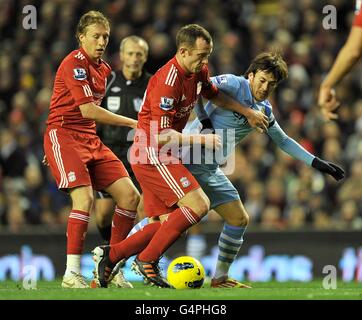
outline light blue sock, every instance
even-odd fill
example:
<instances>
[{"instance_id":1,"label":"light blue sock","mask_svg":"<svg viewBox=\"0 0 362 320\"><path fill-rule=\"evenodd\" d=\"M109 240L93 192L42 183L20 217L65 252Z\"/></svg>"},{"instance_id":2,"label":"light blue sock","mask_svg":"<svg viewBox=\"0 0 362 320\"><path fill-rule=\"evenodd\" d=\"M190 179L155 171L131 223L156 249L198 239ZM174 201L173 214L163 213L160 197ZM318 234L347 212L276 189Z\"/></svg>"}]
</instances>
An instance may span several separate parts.
<instances>
[{"instance_id":1,"label":"light blue sock","mask_svg":"<svg viewBox=\"0 0 362 320\"><path fill-rule=\"evenodd\" d=\"M136 224L131 230L127 236L127 238L143 228L145 226L148 224L148 219L147 217L145 218Z\"/></svg>"},{"instance_id":2,"label":"light blue sock","mask_svg":"<svg viewBox=\"0 0 362 320\"><path fill-rule=\"evenodd\" d=\"M229 269L236 256L240 249L243 242L243 236L247 227L239 227L228 225L226 222L220 235L218 243L219 251L217 263L214 278L218 279L225 276L228 276Z\"/></svg>"}]
</instances>

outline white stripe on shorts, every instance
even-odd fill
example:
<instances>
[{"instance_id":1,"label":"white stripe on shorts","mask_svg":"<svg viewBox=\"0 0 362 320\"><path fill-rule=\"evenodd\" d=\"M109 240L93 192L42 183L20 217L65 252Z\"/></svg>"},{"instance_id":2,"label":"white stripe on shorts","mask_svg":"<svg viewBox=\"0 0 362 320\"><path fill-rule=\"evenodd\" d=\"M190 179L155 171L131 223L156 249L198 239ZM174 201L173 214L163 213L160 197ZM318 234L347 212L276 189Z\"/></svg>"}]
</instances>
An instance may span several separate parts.
<instances>
[{"instance_id":1,"label":"white stripe on shorts","mask_svg":"<svg viewBox=\"0 0 362 320\"><path fill-rule=\"evenodd\" d=\"M172 175L164 164L161 164L157 158L154 148L148 147L146 147L147 154L150 161L157 169L162 177L174 192L178 198L179 199L183 198L186 195L176 182Z\"/></svg>"},{"instance_id":2,"label":"white stripe on shorts","mask_svg":"<svg viewBox=\"0 0 362 320\"><path fill-rule=\"evenodd\" d=\"M52 143L52 148L57 167L59 171L61 176L61 180L58 187L60 188L64 188L68 187L68 180L65 171L61 153L60 149L60 145L56 134L57 129L53 129L49 131L49 133L50 139Z\"/></svg>"}]
</instances>

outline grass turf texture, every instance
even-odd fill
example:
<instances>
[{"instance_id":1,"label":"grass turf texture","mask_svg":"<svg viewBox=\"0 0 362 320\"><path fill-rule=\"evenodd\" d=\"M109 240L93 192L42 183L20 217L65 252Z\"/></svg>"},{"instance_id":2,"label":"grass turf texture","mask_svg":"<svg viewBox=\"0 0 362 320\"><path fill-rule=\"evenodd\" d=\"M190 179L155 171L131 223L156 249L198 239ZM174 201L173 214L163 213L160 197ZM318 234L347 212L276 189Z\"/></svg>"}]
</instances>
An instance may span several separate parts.
<instances>
[{"instance_id":1,"label":"grass turf texture","mask_svg":"<svg viewBox=\"0 0 362 320\"><path fill-rule=\"evenodd\" d=\"M258 282L252 283L253 289L211 289L208 282L200 289L186 290L162 289L143 285L141 282L134 282L134 289L122 289L111 287L106 289L102 288L92 289L61 289L61 279L52 282L38 281L36 290L25 290L22 286L22 282L6 281L0 283L0 300L362 300L362 283L349 283L337 282L337 289L331 289L327 290L322 287L322 280L317 280L308 283L294 282L269 282L265 283Z\"/></svg>"}]
</instances>

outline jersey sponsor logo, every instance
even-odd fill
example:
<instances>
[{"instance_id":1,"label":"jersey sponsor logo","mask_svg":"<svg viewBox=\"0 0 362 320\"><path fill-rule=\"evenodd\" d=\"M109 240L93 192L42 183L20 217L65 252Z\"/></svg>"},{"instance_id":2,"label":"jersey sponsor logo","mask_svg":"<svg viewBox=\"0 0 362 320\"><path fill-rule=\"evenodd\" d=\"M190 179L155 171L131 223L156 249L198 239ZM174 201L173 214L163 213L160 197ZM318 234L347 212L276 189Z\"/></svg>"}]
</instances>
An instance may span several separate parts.
<instances>
[{"instance_id":1,"label":"jersey sponsor logo","mask_svg":"<svg viewBox=\"0 0 362 320\"><path fill-rule=\"evenodd\" d=\"M160 108L163 110L168 111L173 109L173 105L174 99L172 98L165 97L161 97Z\"/></svg>"},{"instance_id":2,"label":"jersey sponsor logo","mask_svg":"<svg viewBox=\"0 0 362 320\"><path fill-rule=\"evenodd\" d=\"M107 109L112 112L114 113L118 111L120 107L121 103L121 98L117 96L108 96L107 99Z\"/></svg>"},{"instance_id":3,"label":"jersey sponsor logo","mask_svg":"<svg viewBox=\"0 0 362 320\"><path fill-rule=\"evenodd\" d=\"M229 81L227 81L227 77L224 75L220 76L218 76L217 75L216 80L219 85L224 84L225 84Z\"/></svg>"},{"instance_id":4,"label":"jersey sponsor logo","mask_svg":"<svg viewBox=\"0 0 362 320\"><path fill-rule=\"evenodd\" d=\"M175 117L180 119L181 118L188 116L191 112L195 105L197 101L196 99L195 101L194 101L188 105L180 108L175 115Z\"/></svg>"},{"instance_id":5,"label":"jersey sponsor logo","mask_svg":"<svg viewBox=\"0 0 362 320\"><path fill-rule=\"evenodd\" d=\"M74 70L73 68L74 75L74 79L79 80L85 80L87 77L86 70L82 68L75 68Z\"/></svg>"},{"instance_id":6,"label":"jersey sponsor logo","mask_svg":"<svg viewBox=\"0 0 362 320\"><path fill-rule=\"evenodd\" d=\"M78 59L83 60L85 59L85 57L79 50L76 55L74 57Z\"/></svg>"},{"instance_id":7,"label":"jersey sponsor logo","mask_svg":"<svg viewBox=\"0 0 362 320\"><path fill-rule=\"evenodd\" d=\"M77 179L76 178L75 172L71 171L68 173L68 178L69 182L73 182Z\"/></svg>"},{"instance_id":8,"label":"jersey sponsor logo","mask_svg":"<svg viewBox=\"0 0 362 320\"><path fill-rule=\"evenodd\" d=\"M197 95L199 95L201 91L202 87L202 82L199 81L197 84L197 92L196 90Z\"/></svg>"},{"instance_id":9,"label":"jersey sponsor logo","mask_svg":"<svg viewBox=\"0 0 362 320\"><path fill-rule=\"evenodd\" d=\"M235 111L233 113L234 117L238 119L241 123L243 125L245 125L247 122L247 118L241 114Z\"/></svg>"},{"instance_id":10,"label":"jersey sponsor logo","mask_svg":"<svg viewBox=\"0 0 362 320\"><path fill-rule=\"evenodd\" d=\"M181 185L182 183L183 188L186 188L191 185L191 184L187 177L183 177L180 179Z\"/></svg>"},{"instance_id":11,"label":"jersey sponsor logo","mask_svg":"<svg viewBox=\"0 0 362 320\"><path fill-rule=\"evenodd\" d=\"M115 86L111 88L110 91L116 93L117 93L121 91L121 88L117 86Z\"/></svg>"}]
</instances>

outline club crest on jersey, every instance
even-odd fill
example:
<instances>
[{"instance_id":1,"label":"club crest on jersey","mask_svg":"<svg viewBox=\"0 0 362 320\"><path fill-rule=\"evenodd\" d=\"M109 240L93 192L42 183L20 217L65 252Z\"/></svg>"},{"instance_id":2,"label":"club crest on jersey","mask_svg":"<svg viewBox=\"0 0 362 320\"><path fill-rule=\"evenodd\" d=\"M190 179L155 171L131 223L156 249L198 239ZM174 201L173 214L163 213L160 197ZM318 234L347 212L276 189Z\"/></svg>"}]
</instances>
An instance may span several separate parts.
<instances>
[{"instance_id":1,"label":"club crest on jersey","mask_svg":"<svg viewBox=\"0 0 362 320\"><path fill-rule=\"evenodd\" d=\"M72 171L71 170L68 174L68 178L69 182L74 182L76 180L76 176L74 172Z\"/></svg>"},{"instance_id":2,"label":"club crest on jersey","mask_svg":"<svg viewBox=\"0 0 362 320\"><path fill-rule=\"evenodd\" d=\"M84 80L88 77L87 76L85 69L81 68L75 68L77 69L73 69L74 74L74 78L77 80Z\"/></svg>"},{"instance_id":3,"label":"club crest on jersey","mask_svg":"<svg viewBox=\"0 0 362 320\"><path fill-rule=\"evenodd\" d=\"M161 97L160 108L163 110L168 111L172 109L173 109L173 105L174 99L172 98L165 97Z\"/></svg>"},{"instance_id":4,"label":"club crest on jersey","mask_svg":"<svg viewBox=\"0 0 362 320\"><path fill-rule=\"evenodd\" d=\"M216 80L218 84L223 84L227 83L227 77L224 75L220 76L218 76L217 75Z\"/></svg>"},{"instance_id":5,"label":"club crest on jersey","mask_svg":"<svg viewBox=\"0 0 362 320\"><path fill-rule=\"evenodd\" d=\"M261 111L266 115L269 117L270 117L272 109L271 110L271 106L267 101L266 104L264 104Z\"/></svg>"},{"instance_id":6,"label":"club crest on jersey","mask_svg":"<svg viewBox=\"0 0 362 320\"><path fill-rule=\"evenodd\" d=\"M199 81L197 84L197 95L199 95L201 91L202 87L202 82Z\"/></svg>"},{"instance_id":7,"label":"club crest on jersey","mask_svg":"<svg viewBox=\"0 0 362 320\"><path fill-rule=\"evenodd\" d=\"M187 178L188 177L182 177L180 180L181 183L184 188L188 188L186 187L190 186L191 183L190 182Z\"/></svg>"}]
</instances>

